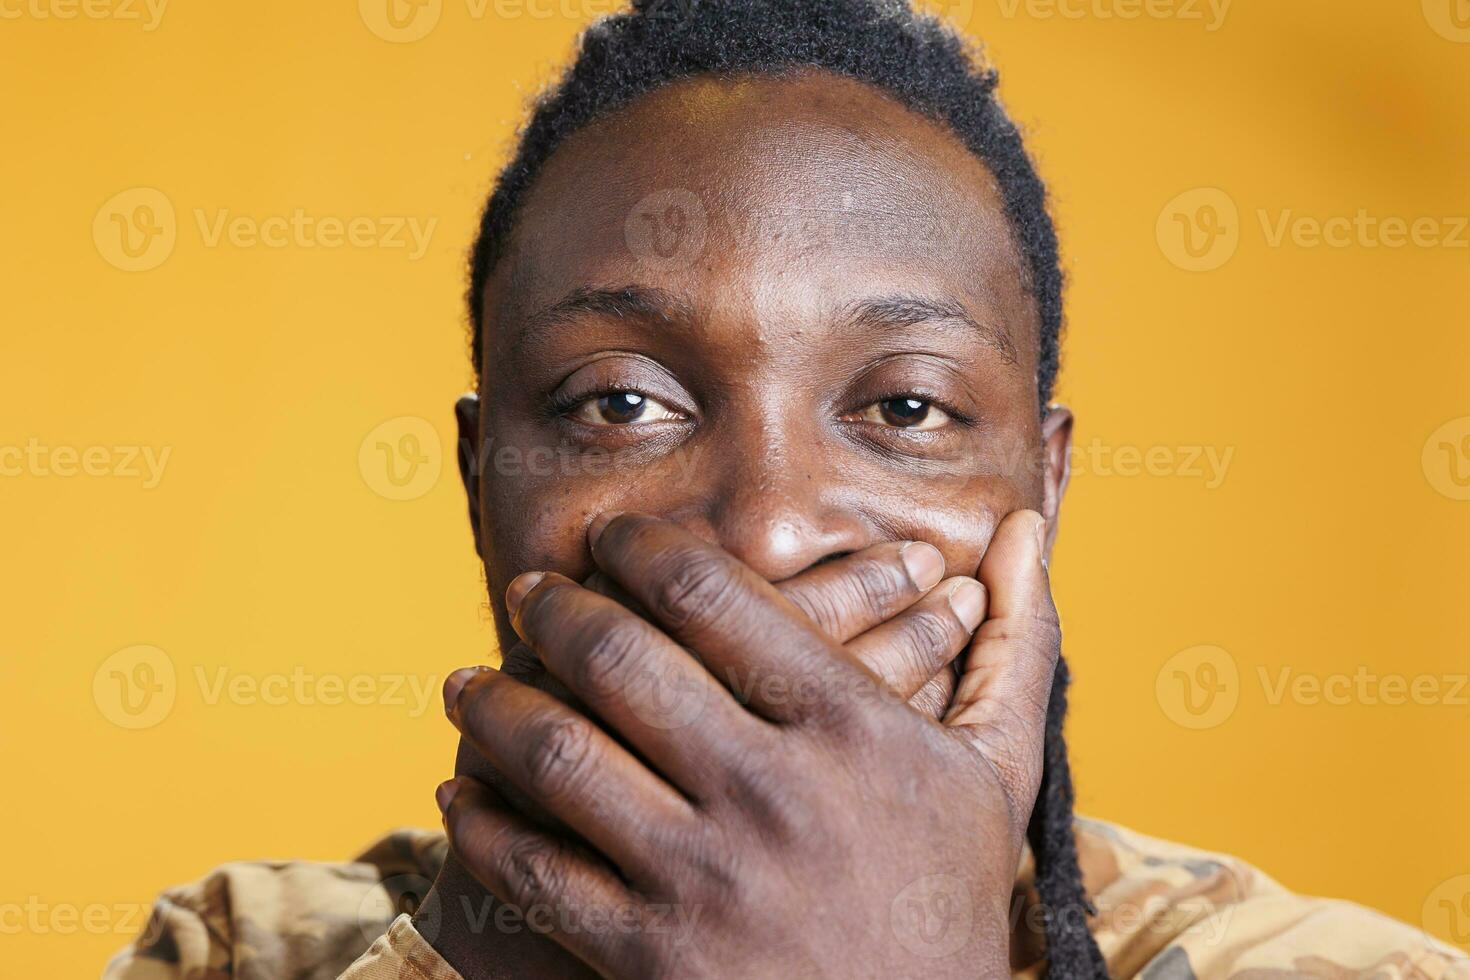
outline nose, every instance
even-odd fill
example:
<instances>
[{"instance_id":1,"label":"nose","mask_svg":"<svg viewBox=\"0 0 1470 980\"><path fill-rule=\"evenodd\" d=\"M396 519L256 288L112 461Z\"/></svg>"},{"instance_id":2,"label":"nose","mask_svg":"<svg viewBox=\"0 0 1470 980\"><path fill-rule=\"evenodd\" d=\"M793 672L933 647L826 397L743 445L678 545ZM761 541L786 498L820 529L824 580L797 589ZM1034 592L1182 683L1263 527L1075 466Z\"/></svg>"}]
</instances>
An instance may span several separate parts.
<instances>
[{"instance_id":1,"label":"nose","mask_svg":"<svg viewBox=\"0 0 1470 980\"><path fill-rule=\"evenodd\" d=\"M757 453L724 452L724 460L711 460L714 470L699 500L684 517L687 526L741 560L768 581L784 580L822 561L874 544L875 534L819 459L796 460L792 455L767 448Z\"/></svg>"}]
</instances>

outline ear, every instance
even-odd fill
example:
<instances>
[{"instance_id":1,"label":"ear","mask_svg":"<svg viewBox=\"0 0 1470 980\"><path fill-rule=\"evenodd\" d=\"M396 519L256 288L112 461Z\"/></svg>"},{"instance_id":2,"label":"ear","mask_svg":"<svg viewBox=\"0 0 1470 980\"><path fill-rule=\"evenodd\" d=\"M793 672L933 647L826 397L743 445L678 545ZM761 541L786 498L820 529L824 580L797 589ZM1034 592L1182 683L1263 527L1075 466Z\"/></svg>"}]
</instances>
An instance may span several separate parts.
<instances>
[{"instance_id":1,"label":"ear","mask_svg":"<svg viewBox=\"0 0 1470 980\"><path fill-rule=\"evenodd\" d=\"M1044 471L1043 477L1044 485L1043 514L1047 523L1046 553L1049 560L1056 537L1060 507L1070 476L1070 455L1074 418L1073 414L1065 406L1051 405L1042 423Z\"/></svg>"},{"instance_id":2,"label":"ear","mask_svg":"<svg viewBox=\"0 0 1470 980\"><path fill-rule=\"evenodd\" d=\"M468 393L461 396L455 404L455 412L458 428L458 458L460 474L467 496L470 521L477 555L484 561L484 550L482 546L480 520L480 478L483 461L479 460L480 440L480 403L476 394Z\"/></svg>"}]
</instances>

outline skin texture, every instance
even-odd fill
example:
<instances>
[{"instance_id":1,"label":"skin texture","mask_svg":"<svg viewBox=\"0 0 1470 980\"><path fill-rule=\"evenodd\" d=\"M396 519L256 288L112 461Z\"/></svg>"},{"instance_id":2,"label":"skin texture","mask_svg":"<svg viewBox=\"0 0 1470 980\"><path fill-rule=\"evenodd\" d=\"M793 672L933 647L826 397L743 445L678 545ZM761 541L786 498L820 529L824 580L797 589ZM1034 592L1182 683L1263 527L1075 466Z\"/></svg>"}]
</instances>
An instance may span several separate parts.
<instances>
[{"instance_id":1,"label":"skin texture","mask_svg":"<svg viewBox=\"0 0 1470 980\"><path fill-rule=\"evenodd\" d=\"M946 964L1005 970L1003 911L1039 773L1040 727L1058 641L1043 561L1056 531L1072 417L1036 401L1037 318L991 175L947 130L852 80L810 72L788 78L684 81L639 100L575 135L549 160L486 292L487 325L481 393L458 406L471 515L506 664L445 695L465 737L447 823L455 856L437 886L434 907L446 910L484 885L513 901L551 898L544 875L528 885L508 853L576 855L551 878L574 897L650 898L704 909L693 943L552 937L606 975L716 975L740 962L741 975L945 975ZM913 694L956 652L952 581L884 602L863 602L886 566L896 582L897 541L933 544L949 577L981 576L988 610L944 726L893 698L844 696L801 717L716 689L680 739L653 747L583 669L609 648L598 636L641 636L621 662L662 677L766 678L835 677ZM916 957L885 918L908 883L961 866L975 912L972 941L947 957ZM540 937L468 935L445 913L430 938L466 976L569 974L574 963ZM550 786L525 767L557 718L607 780ZM703 609L732 602L742 613L684 635L704 614L667 601L663 583L689 580L689 566L719 568L716 591L691 590ZM873 884L873 907L822 915L823 897L857 879ZM609 425L596 400L614 390L650 398L638 420ZM626 510L653 517L616 520L654 531L615 531L604 554L589 546L588 530L602 515ZM881 403L906 396L934 406L919 427L896 425ZM519 574L554 573L518 589L519 619L502 598ZM759 791L743 776L751 758L798 760L764 767ZM565 702L583 707L602 727L581 728ZM792 831L792 813L804 813L823 835ZM638 846L660 839L659 860Z\"/></svg>"}]
</instances>

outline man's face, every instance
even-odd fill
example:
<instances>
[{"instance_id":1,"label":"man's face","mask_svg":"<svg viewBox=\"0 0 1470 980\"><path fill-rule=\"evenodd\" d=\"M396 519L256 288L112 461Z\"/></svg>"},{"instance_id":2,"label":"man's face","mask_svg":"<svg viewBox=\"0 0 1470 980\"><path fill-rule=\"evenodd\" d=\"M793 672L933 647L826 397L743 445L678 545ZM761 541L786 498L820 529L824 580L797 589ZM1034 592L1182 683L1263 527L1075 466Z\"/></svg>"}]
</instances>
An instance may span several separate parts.
<instances>
[{"instance_id":1,"label":"man's face","mask_svg":"<svg viewBox=\"0 0 1470 980\"><path fill-rule=\"evenodd\" d=\"M1037 395L1038 317L993 177L948 131L852 80L811 73L787 79L695 80L664 88L582 131L556 151L524 203L513 238L487 286L481 400L460 403L462 439L474 452L469 475L470 504L500 637L515 642L502 606L506 584L526 570L552 570L579 580L593 571L585 529L603 511L639 511L677 521L777 582L833 556L886 540L924 540L942 550L949 575L973 575L1000 518L1020 506L1040 510L1053 526L1064 479L1071 416L1060 410L1043 421Z\"/></svg>"}]
</instances>

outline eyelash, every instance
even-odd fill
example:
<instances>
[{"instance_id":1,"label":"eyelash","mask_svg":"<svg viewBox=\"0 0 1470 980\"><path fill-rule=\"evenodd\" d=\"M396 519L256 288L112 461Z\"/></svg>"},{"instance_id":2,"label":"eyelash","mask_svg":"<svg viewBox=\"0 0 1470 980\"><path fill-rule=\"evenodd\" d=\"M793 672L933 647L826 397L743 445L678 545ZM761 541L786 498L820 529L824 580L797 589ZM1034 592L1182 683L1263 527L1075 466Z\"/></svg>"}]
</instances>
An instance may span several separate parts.
<instances>
[{"instance_id":1,"label":"eyelash","mask_svg":"<svg viewBox=\"0 0 1470 980\"><path fill-rule=\"evenodd\" d=\"M911 389L893 392L868 401L854 409L849 414L886 401L905 399L919 400L941 410L953 422L965 428L972 428L978 424L978 419L956 408L948 402L927 391ZM915 431L893 426L885 426L885 428L917 435L929 436L942 430Z\"/></svg>"},{"instance_id":2,"label":"eyelash","mask_svg":"<svg viewBox=\"0 0 1470 980\"><path fill-rule=\"evenodd\" d=\"M611 384L591 391L571 392L557 392L553 394L547 407L547 415L554 417L564 417L573 410L590 401L617 394L635 394L650 398L654 397L635 385L625 385Z\"/></svg>"},{"instance_id":3,"label":"eyelash","mask_svg":"<svg viewBox=\"0 0 1470 980\"><path fill-rule=\"evenodd\" d=\"M571 422L570 413L590 401L617 394L636 394L657 400L654 396L633 385L609 385L590 392L560 392L553 394L548 409L549 416ZM966 428L972 428L978 424L978 420L928 392L911 389L885 394L865 402L843 415L850 415L882 402L908 398L923 401L943 412L954 424ZM943 429L916 430L898 426L877 425L880 428L906 434L910 437L932 438ZM876 423L859 423L871 426Z\"/></svg>"}]
</instances>

